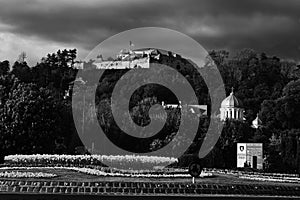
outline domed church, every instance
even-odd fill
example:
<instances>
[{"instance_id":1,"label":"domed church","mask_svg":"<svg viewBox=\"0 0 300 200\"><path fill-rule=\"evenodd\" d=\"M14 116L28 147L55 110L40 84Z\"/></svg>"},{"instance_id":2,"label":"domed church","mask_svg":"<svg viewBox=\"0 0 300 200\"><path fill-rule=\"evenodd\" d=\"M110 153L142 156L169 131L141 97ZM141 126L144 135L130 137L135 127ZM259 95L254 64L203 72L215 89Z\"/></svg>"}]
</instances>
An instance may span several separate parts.
<instances>
[{"instance_id":1,"label":"domed church","mask_svg":"<svg viewBox=\"0 0 300 200\"><path fill-rule=\"evenodd\" d=\"M244 118L244 109L242 108L242 104L234 95L233 89L232 87L232 91L229 96L224 99L221 104L220 113L220 117L221 121L225 121L227 119L239 120L243 120Z\"/></svg>"}]
</instances>

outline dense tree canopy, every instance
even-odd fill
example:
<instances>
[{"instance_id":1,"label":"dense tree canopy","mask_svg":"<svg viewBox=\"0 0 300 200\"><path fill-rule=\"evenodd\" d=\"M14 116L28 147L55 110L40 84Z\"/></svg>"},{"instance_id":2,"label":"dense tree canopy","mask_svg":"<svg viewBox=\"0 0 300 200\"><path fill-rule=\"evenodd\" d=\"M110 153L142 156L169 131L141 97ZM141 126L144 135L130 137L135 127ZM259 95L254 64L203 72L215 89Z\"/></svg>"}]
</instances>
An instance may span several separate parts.
<instances>
[{"instance_id":1,"label":"dense tree canopy","mask_svg":"<svg viewBox=\"0 0 300 200\"><path fill-rule=\"evenodd\" d=\"M117 81L128 70L106 70L97 87L96 97L85 95L85 102L79 101L75 109L82 113L84 118L78 123L85 123L80 130L76 130L73 122L71 100L72 88L77 72L75 68L77 50L72 50L64 50L49 54L34 66L30 67L25 61L15 62L11 67L8 61L0 61L0 140L1 154L29 153L76 153L75 146L81 146L82 144L78 136L78 131L83 133L94 129L98 122L116 141L123 141L124 139L113 119L110 108L110 102L111 94ZM236 166L235 154L237 142L262 142L264 146L264 152L267 170L280 171L280 164L284 164L292 172L299 169L300 155L299 139L300 129L300 72L299 65L291 61L284 61L275 56L269 56L264 53L258 53L251 49L243 49L234 56L225 50L211 51L210 56L217 66L223 78L227 95L234 86L235 94L242 102L245 109L245 122L230 120L225 122L221 137L215 147L205 159L207 167L223 167L232 168ZM179 102L168 89L153 84L137 89L131 98L129 108L131 116L134 122L142 126L150 124L149 108L153 105L162 101L175 104ZM203 79L188 62L184 60L186 64L181 66L177 64L171 66L182 74L191 84L197 95L199 104L207 104L210 110L210 98L207 87ZM175 135L181 118L177 110L167 110L167 123L163 130L168 133L152 140L147 141L140 146L154 150L168 143ZM207 117L201 117L197 135L186 154L196 154L200 147L207 130L210 115L218 115L209 111ZM84 63L85 88L81 90L85 92L94 87L87 80L94 74L96 69L92 61ZM252 120L256 118L257 114L263 123L257 130L251 127ZM176 81L174 77L161 73L162 77L167 80ZM87 102L96 100L96 111L92 109ZM133 148L139 149L139 144ZM130 88L123 88L124 92ZM184 142L184 138L178 142ZM196 116L190 115L191 119ZM131 148L129 143L127 148Z\"/></svg>"}]
</instances>

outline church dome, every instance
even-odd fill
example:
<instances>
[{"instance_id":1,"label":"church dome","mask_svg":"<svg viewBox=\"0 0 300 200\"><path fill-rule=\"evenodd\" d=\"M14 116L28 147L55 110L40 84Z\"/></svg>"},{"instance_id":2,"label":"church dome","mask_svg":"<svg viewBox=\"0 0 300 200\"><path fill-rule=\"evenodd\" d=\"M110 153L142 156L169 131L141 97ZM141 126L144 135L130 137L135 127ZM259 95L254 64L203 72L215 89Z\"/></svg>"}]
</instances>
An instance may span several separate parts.
<instances>
[{"instance_id":1,"label":"church dome","mask_svg":"<svg viewBox=\"0 0 300 200\"><path fill-rule=\"evenodd\" d=\"M220 117L221 121L225 121L227 119L240 120L244 120L244 110L242 107L242 103L235 97L233 92L233 88L232 87L232 91L229 96L224 99L221 104L220 113Z\"/></svg>"},{"instance_id":2,"label":"church dome","mask_svg":"<svg viewBox=\"0 0 300 200\"><path fill-rule=\"evenodd\" d=\"M226 107L229 108L235 107L237 108L242 106L242 103L234 96L233 91L233 89L229 96L224 99L221 104L221 107L226 108Z\"/></svg>"},{"instance_id":3,"label":"church dome","mask_svg":"<svg viewBox=\"0 0 300 200\"><path fill-rule=\"evenodd\" d=\"M252 126L253 128L257 128L261 126L262 125L262 121L259 119L258 114L257 115L256 120L255 118L252 122Z\"/></svg>"}]
</instances>

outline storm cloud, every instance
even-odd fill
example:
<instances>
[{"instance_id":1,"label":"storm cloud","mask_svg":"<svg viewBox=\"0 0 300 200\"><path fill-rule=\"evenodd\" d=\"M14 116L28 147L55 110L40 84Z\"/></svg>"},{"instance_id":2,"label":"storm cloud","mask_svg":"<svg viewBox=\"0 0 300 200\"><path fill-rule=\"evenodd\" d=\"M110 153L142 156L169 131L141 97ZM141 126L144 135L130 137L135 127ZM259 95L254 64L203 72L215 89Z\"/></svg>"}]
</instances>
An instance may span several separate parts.
<instances>
[{"instance_id":1,"label":"storm cloud","mask_svg":"<svg viewBox=\"0 0 300 200\"><path fill-rule=\"evenodd\" d=\"M74 47L79 49L79 55L89 51L100 42L113 35L132 28L155 26L174 29L190 36L196 40L208 50L215 49L225 49L234 52L244 48L252 48L259 52L265 52L271 55L276 55L283 58L300 60L300 0L294 0L245 0L241 1L235 0L160 0L89 0L85 1L79 0L44 1L39 0L0 0L0 60L3 60L5 55L9 55L10 51L18 51L18 44L13 48L11 44L4 44L20 40L26 45L26 41L31 41L27 48L27 54L35 54L38 50L29 47L34 46L50 51L56 48Z\"/></svg>"}]
</instances>

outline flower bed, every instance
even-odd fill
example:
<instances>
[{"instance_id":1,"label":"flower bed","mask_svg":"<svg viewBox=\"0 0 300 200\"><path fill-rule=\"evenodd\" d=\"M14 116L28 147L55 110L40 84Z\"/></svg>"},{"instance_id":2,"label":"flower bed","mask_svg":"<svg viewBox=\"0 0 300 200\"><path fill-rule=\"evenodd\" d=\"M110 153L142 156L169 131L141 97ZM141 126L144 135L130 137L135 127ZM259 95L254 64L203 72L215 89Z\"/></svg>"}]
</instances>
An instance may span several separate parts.
<instances>
[{"instance_id":1,"label":"flower bed","mask_svg":"<svg viewBox=\"0 0 300 200\"><path fill-rule=\"evenodd\" d=\"M10 155L5 157L5 163L12 165L38 166L83 166L88 165L105 166L105 164L113 167L116 166L123 166L129 169L140 168L142 169L157 166L166 166L170 164L179 161L175 158L166 157L146 156L140 156L132 155L118 156L96 155L50 155L46 154L42 155L36 154L38 155Z\"/></svg>"},{"instance_id":2,"label":"flower bed","mask_svg":"<svg viewBox=\"0 0 300 200\"><path fill-rule=\"evenodd\" d=\"M3 178L50 178L57 177L57 175L55 174L50 173L36 172L27 172L11 171L3 171L5 172L0 172L0 177Z\"/></svg>"},{"instance_id":3,"label":"flower bed","mask_svg":"<svg viewBox=\"0 0 300 200\"><path fill-rule=\"evenodd\" d=\"M243 179L255 180L262 181L272 181L277 182L296 183L300 183L300 179L298 176L298 174L290 174L272 173L254 172L240 171L236 170L220 169L206 169L206 171L214 173L225 174L233 175Z\"/></svg>"},{"instance_id":4,"label":"flower bed","mask_svg":"<svg viewBox=\"0 0 300 200\"><path fill-rule=\"evenodd\" d=\"M162 173L160 174L151 172L147 173L131 172L133 173L126 173L112 172L114 173L100 171L100 170L88 168L79 168L75 169L72 169L83 173L94 175L102 176L119 177L125 177L144 178L189 178L192 176L187 173ZM200 176L201 177L209 177L213 176L213 174L209 172L202 172Z\"/></svg>"},{"instance_id":5,"label":"flower bed","mask_svg":"<svg viewBox=\"0 0 300 200\"><path fill-rule=\"evenodd\" d=\"M222 174L229 174L239 176L245 175L262 176L274 177L283 178L291 177L292 178L298 178L298 174L293 174L275 173L271 173L257 172L241 171L237 170L223 169L216 169L212 168L214 169L205 169L211 172Z\"/></svg>"},{"instance_id":6,"label":"flower bed","mask_svg":"<svg viewBox=\"0 0 300 200\"><path fill-rule=\"evenodd\" d=\"M73 167L1 167L0 169L5 170L22 170L43 169L63 169L70 170L91 175L107 177L122 177L143 178L189 178L191 177L186 170L180 172L176 170L176 173L169 171L169 173L162 173L160 174L152 172L149 171L148 173L135 170L127 170L126 172L122 170L116 171L104 171L97 169L90 168L84 167L85 168ZM200 176L201 177L210 177L214 175L210 172L207 172L203 171Z\"/></svg>"},{"instance_id":7,"label":"flower bed","mask_svg":"<svg viewBox=\"0 0 300 200\"><path fill-rule=\"evenodd\" d=\"M252 180L265 181L281 182L288 183L300 183L300 178L290 177L273 177L269 176L255 175L242 175L240 176L239 177L239 178Z\"/></svg>"}]
</instances>

